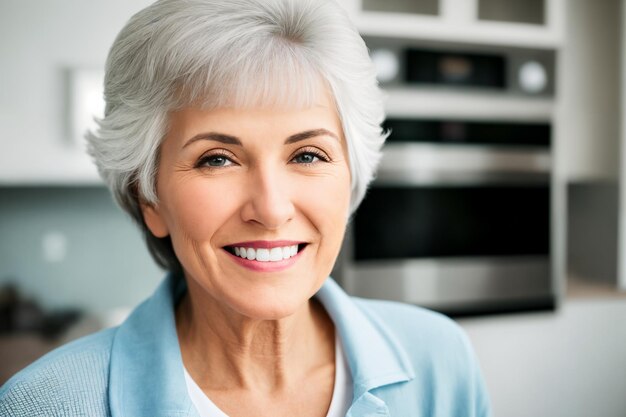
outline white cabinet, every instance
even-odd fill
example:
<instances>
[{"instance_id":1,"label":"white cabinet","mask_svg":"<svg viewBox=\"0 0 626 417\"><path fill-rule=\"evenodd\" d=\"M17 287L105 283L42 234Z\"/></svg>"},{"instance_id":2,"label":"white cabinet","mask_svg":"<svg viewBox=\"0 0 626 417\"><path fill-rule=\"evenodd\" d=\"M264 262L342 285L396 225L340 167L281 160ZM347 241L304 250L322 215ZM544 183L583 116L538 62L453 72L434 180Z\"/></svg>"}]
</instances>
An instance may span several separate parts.
<instances>
[{"instance_id":1,"label":"white cabinet","mask_svg":"<svg viewBox=\"0 0 626 417\"><path fill-rule=\"evenodd\" d=\"M79 143L72 138L68 110L69 90L68 75L70 70L77 68L103 68L108 50L117 33L133 13L149 4L151 0L114 0L106 1L56 0L52 2L38 0L0 1L0 184L7 185L28 184L96 184L100 182L94 166Z\"/></svg>"},{"instance_id":2,"label":"white cabinet","mask_svg":"<svg viewBox=\"0 0 626 417\"><path fill-rule=\"evenodd\" d=\"M619 290L626 291L626 71L626 54L623 52L626 45L626 0L621 0L621 11L620 16L621 30L621 34L620 38L621 42L620 64L620 91L619 109L618 114L621 120L620 127L620 143L619 147L620 157L619 192L618 215L619 234L618 241L618 273L617 282Z\"/></svg>"},{"instance_id":3,"label":"white cabinet","mask_svg":"<svg viewBox=\"0 0 626 417\"><path fill-rule=\"evenodd\" d=\"M550 64L552 83L558 84L559 71L558 54L564 42L566 3L562 0L532 0L521 2L517 0L349 0L342 3L348 11L370 48L396 46L395 53L400 53L406 46L415 45L433 48L446 48L501 54L504 50L508 55L512 50L529 51L516 56L533 57L533 51L539 51L539 55L552 55L553 60ZM555 123L558 114L555 96L559 93L557 84L552 90L555 94L537 95L492 94L468 89L464 91L454 91L402 85L398 87L385 85L388 94L387 111L390 116L412 116L474 119L543 121ZM511 71L508 78L518 76Z\"/></svg>"},{"instance_id":4,"label":"white cabinet","mask_svg":"<svg viewBox=\"0 0 626 417\"><path fill-rule=\"evenodd\" d=\"M563 41L564 25L564 0L535 0L529 1L505 0L351 0L346 2L345 8L352 14L358 28L364 35L409 38L427 39L439 42L451 42L528 47L558 48Z\"/></svg>"},{"instance_id":5,"label":"white cabinet","mask_svg":"<svg viewBox=\"0 0 626 417\"><path fill-rule=\"evenodd\" d=\"M620 0L589 1L585 0L569 0L567 10L567 31L562 53L561 89L562 133L564 145L563 153L568 181L572 182L617 180L619 169L619 140L620 116L619 112L620 78L620 57L624 56L620 49Z\"/></svg>"},{"instance_id":6,"label":"white cabinet","mask_svg":"<svg viewBox=\"0 0 626 417\"><path fill-rule=\"evenodd\" d=\"M609 285L626 291L626 186L624 138L626 138L624 104L626 81L624 70L625 2L621 0L590 1L586 0L569 0L567 6L567 25L561 60L562 66L559 98L561 150L560 154L569 186L569 275L599 285Z\"/></svg>"}]
</instances>

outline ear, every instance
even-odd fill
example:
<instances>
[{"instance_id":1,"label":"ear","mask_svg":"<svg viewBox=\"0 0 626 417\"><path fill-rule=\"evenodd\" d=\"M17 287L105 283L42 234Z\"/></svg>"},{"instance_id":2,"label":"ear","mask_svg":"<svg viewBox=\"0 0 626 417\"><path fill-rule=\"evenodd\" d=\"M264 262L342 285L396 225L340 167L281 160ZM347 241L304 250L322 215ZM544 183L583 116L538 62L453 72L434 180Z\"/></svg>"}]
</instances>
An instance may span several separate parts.
<instances>
[{"instance_id":1,"label":"ear","mask_svg":"<svg viewBox=\"0 0 626 417\"><path fill-rule=\"evenodd\" d=\"M147 203L141 203L141 209L143 216L144 221L147 227L154 236L158 238L163 238L169 235L169 231L166 223L158 207Z\"/></svg>"}]
</instances>

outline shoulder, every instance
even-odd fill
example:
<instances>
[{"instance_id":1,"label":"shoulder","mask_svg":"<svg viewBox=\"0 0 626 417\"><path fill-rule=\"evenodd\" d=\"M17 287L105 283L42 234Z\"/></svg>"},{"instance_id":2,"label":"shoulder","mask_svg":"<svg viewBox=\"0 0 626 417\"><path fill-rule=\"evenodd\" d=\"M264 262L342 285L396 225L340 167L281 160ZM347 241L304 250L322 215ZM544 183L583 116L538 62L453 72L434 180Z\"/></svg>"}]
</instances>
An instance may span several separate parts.
<instances>
[{"instance_id":1,"label":"shoulder","mask_svg":"<svg viewBox=\"0 0 626 417\"><path fill-rule=\"evenodd\" d=\"M384 337L405 357L412 367L415 377L411 382L403 386L407 395L415 396L415 392L420 392L421 406L432 409L447 410L441 415L470 416L490 416L488 397L478 362L468 337L462 328L453 320L439 313L420 307L396 302L353 298L354 302L378 329L380 334ZM389 401L390 406L395 402Z\"/></svg>"},{"instance_id":2,"label":"shoulder","mask_svg":"<svg viewBox=\"0 0 626 417\"><path fill-rule=\"evenodd\" d=\"M460 379L472 378L478 367L474 353L469 339L464 331L455 321L444 315L418 306L389 301L354 298L354 301L360 309L378 329L380 334L405 355L417 373L428 369L433 377Z\"/></svg>"},{"instance_id":3,"label":"shoulder","mask_svg":"<svg viewBox=\"0 0 626 417\"><path fill-rule=\"evenodd\" d=\"M463 330L458 324L448 317L437 312L413 305L391 301L353 298L354 302L365 315L381 329L392 333L396 337L409 342L447 343L460 343L464 345L468 342Z\"/></svg>"},{"instance_id":4,"label":"shoulder","mask_svg":"<svg viewBox=\"0 0 626 417\"><path fill-rule=\"evenodd\" d=\"M77 414L95 416L107 415L108 409L106 397L110 354L116 328L111 328L82 338L55 349L15 375L0 388L0 415L24 416L37 415L51 415L68 416Z\"/></svg>"}]
</instances>

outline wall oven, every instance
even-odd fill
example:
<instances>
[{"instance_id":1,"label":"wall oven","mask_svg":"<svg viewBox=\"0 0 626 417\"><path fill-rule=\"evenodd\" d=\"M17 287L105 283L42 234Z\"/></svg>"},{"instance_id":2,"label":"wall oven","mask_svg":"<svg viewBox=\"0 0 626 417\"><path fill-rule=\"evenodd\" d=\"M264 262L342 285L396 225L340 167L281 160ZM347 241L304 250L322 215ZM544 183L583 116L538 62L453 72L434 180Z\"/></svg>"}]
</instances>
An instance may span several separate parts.
<instances>
[{"instance_id":1,"label":"wall oven","mask_svg":"<svg viewBox=\"0 0 626 417\"><path fill-rule=\"evenodd\" d=\"M555 303L551 277L551 160L550 145L551 127L549 123L534 123L449 120L389 119L386 126L392 129L376 180L351 222L343 248L340 278L347 291L358 296L396 300L417 304L453 315L460 315L553 308Z\"/></svg>"}]
</instances>

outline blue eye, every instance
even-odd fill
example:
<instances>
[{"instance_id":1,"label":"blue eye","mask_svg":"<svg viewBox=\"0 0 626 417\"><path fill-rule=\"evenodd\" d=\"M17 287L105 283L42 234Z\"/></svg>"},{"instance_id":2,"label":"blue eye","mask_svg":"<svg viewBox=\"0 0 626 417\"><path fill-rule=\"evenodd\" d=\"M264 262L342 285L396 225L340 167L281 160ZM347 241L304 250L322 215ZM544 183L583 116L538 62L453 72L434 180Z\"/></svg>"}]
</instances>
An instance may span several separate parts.
<instances>
[{"instance_id":1,"label":"blue eye","mask_svg":"<svg viewBox=\"0 0 626 417\"><path fill-rule=\"evenodd\" d=\"M315 154L310 152L306 152L300 154L293 158L293 161L297 163L304 164L311 164L316 162L320 160L320 158Z\"/></svg>"},{"instance_id":2,"label":"blue eye","mask_svg":"<svg viewBox=\"0 0 626 417\"><path fill-rule=\"evenodd\" d=\"M208 158L207 162L209 166L223 166L228 162L227 158L226 158L222 156L213 156L215 157Z\"/></svg>"},{"instance_id":3,"label":"blue eye","mask_svg":"<svg viewBox=\"0 0 626 417\"><path fill-rule=\"evenodd\" d=\"M199 161L198 166L203 167L224 167L232 165L233 163L231 159L224 155L218 154L210 155L204 157Z\"/></svg>"}]
</instances>

